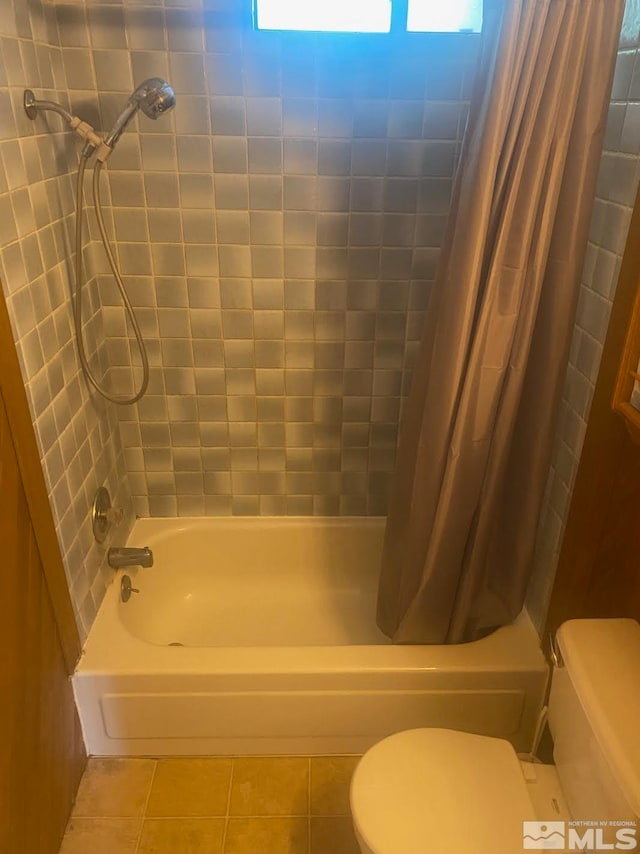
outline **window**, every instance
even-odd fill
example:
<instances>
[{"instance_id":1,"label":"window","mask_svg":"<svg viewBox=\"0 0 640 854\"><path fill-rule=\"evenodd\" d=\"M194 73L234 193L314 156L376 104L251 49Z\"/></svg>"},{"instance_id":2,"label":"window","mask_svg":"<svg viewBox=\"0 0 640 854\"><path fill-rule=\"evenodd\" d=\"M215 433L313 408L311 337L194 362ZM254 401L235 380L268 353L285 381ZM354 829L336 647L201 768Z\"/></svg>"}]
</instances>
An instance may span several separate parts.
<instances>
[{"instance_id":1,"label":"window","mask_svg":"<svg viewBox=\"0 0 640 854\"><path fill-rule=\"evenodd\" d=\"M266 30L278 30L389 33L391 25L391 0L256 0L255 7L256 28Z\"/></svg>"},{"instance_id":2,"label":"window","mask_svg":"<svg viewBox=\"0 0 640 854\"><path fill-rule=\"evenodd\" d=\"M482 0L435 0L409 0L407 22L407 30L414 32L480 32L482 23Z\"/></svg>"},{"instance_id":3,"label":"window","mask_svg":"<svg viewBox=\"0 0 640 854\"><path fill-rule=\"evenodd\" d=\"M423 32L480 32L482 21L482 0L253 0L255 27L260 30L372 33L388 33L392 31L416 33Z\"/></svg>"}]
</instances>

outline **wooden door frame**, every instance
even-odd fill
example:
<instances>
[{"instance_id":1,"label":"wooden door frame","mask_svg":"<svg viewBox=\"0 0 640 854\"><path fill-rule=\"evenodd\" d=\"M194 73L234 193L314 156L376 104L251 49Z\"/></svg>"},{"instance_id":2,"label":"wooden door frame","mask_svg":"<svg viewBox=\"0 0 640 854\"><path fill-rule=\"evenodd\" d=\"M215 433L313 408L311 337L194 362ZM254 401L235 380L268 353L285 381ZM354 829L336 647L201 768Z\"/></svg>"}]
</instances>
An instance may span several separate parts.
<instances>
[{"instance_id":1,"label":"wooden door frame","mask_svg":"<svg viewBox=\"0 0 640 854\"><path fill-rule=\"evenodd\" d=\"M640 189L636 198L608 329L581 456L572 496L547 618L546 633L553 633L563 621L573 618L605 616L589 595L603 573L602 555L608 553L615 559L610 532L612 507L619 506L624 515L640 501L640 486L637 494L621 495L620 482L625 470L637 465L640 448L632 442L623 418L613 410L613 396L628 329L640 280ZM620 591L614 591L606 606L609 613L613 607L618 613L640 618L640 600L636 602L637 591L620 578ZM634 601L627 599L632 593Z\"/></svg>"},{"instance_id":2,"label":"wooden door frame","mask_svg":"<svg viewBox=\"0 0 640 854\"><path fill-rule=\"evenodd\" d=\"M71 601L40 458L31 415L4 296L0 300L0 389L6 404L8 418L36 540L57 625L67 671L71 676L81 653L81 643Z\"/></svg>"}]
</instances>

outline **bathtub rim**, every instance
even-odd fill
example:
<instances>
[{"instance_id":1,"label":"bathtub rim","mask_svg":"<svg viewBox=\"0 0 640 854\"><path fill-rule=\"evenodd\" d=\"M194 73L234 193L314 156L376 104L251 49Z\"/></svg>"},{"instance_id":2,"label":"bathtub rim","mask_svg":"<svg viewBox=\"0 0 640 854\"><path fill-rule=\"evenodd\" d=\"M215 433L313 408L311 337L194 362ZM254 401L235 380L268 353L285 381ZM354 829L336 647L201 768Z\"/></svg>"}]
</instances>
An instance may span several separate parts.
<instances>
[{"instance_id":1,"label":"bathtub rim","mask_svg":"<svg viewBox=\"0 0 640 854\"><path fill-rule=\"evenodd\" d=\"M548 667L540 646L540 638L524 608L514 623L480 640L458 645L406 645L274 646L254 647L195 646L175 647L155 645L134 635L119 618L119 585L124 569L114 573L85 644L75 675L116 673L146 675L172 673L188 674L311 673L366 671L372 673L392 669L396 672L450 670L506 671L540 669ZM279 525L290 528L339 526L344 527L362 526L379 528L385 521L384 517L299 517L186 517L137 519L129 537L128 545L145 545L141 539L163 537L168 533L184 533L195 527L211 529L253 527L261 529ZM141 572L154 572L152 567Z\"/></svg>"},{"instance_id":2,"label":"bathtub rim","mask_svg":"<svg viewBox=\"0 0 640 854\"><path fill-rule=\"evenodd\" d=\"M450 645L373 645L262 647L174 647L154 645L130 634L117 615L117 592L121 570L109 588L75 671L76 675L109 673L151 675L175 672L182 674L221 674L291 672L308 673L393 670L398 671L452 670L505 671L540 669L547 667L537 633L528 615L524 610L513 624L499 629L485 638L464 644Z\"/></svg>"}]
</instances>

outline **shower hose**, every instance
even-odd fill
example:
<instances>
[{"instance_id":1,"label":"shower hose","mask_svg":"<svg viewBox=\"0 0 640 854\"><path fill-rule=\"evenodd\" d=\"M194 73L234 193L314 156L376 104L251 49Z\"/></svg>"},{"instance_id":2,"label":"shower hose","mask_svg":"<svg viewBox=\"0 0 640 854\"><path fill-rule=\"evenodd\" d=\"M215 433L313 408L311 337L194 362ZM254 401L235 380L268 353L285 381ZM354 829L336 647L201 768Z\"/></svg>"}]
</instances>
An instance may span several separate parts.
<instances>
[{"instance_id":1,"label":"shower hose","mask_svg":"<svg viewBox=\"0 0 640 854\"><path fill-rule=\"evenodd\" d=\"M109 265L119 291L140 352L142 367L142 381L139 389L132 397L118 397L109 393L100 383L90 368L86 354L82 329L83 274L82 261L82 249L84 194L83 189L87 158L84 152L80 158L77 174L75 248L75 289L74 322L79 358L82 369L88 381L101 396L112 403L120 405L132 405L141 399L147 390L149 379L149 365L147 352L140 328L117 265L105 226L100 195L100 176L103 164L97 159L93 172L93 200L99 231Z\"/></svg>"}]
</instances>

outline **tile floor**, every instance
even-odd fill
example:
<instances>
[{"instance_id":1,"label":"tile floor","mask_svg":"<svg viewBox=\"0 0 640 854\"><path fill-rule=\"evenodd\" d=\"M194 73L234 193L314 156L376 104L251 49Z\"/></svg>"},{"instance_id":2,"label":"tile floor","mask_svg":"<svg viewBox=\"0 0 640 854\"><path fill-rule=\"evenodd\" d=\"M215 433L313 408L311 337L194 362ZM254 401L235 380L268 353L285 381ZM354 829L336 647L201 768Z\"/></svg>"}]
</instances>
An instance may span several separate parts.
<instances>
[{"instance_id":1,"label":"tile floor","mask_svg":"<svg viewBox=\"0 0 640 854\"><path fill-rule=\"evenodd\" d=\"M350 777L359 757L204 758L134 759L90 758L59 854L244 854L359 854L351 826L348 797Z\"/></svg>"}]
</instances>

